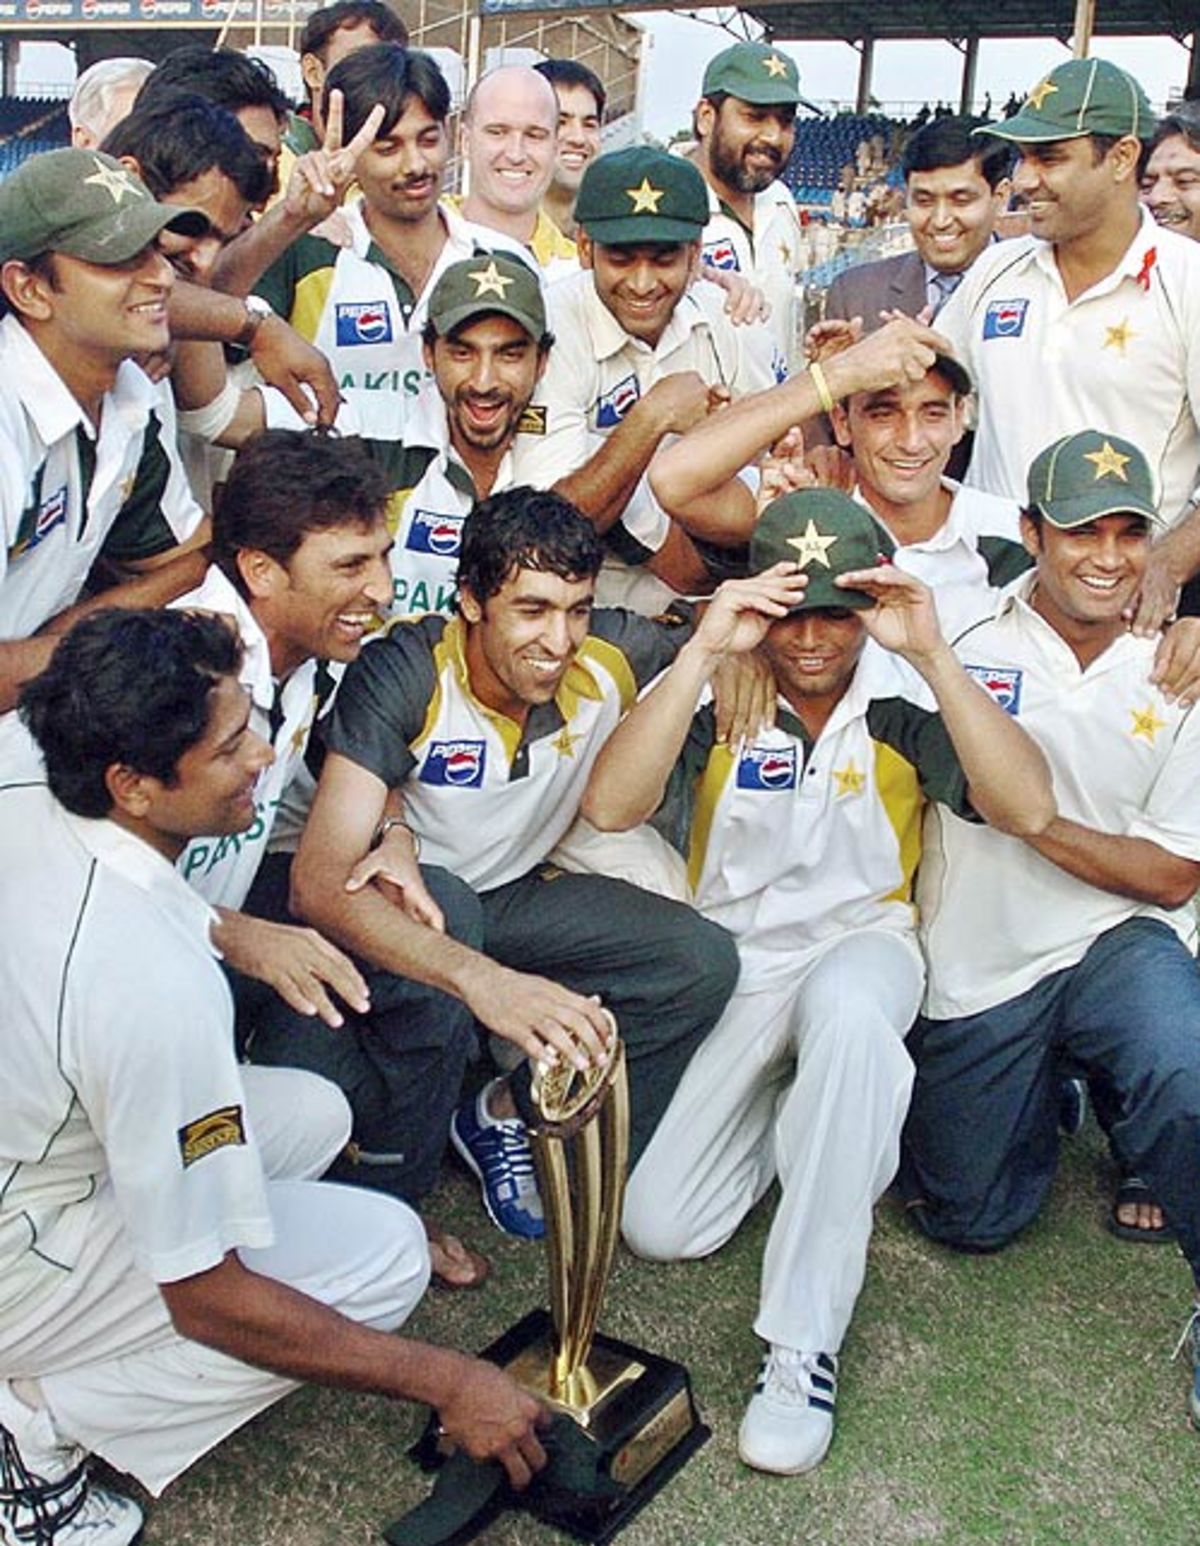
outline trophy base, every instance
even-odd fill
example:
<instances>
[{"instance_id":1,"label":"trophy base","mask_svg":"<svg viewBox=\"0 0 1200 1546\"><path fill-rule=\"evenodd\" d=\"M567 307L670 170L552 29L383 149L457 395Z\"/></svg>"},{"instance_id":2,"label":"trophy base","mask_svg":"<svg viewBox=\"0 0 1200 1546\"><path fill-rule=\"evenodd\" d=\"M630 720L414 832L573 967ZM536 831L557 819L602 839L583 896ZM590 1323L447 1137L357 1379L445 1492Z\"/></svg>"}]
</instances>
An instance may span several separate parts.
<instances>
[{"instance_id":1,"label":"trophy base","mask_svg":"<svg viewBox=\"0 0 1200 1546\"><path fill-rule=\"evenodd\" d=\"M517 1381L556 1411L570 1417L583 1435L569 1461L572 1479L586 1472L588 1485L573 1486L560 1479L557 1455L518 1501L520 1506L578 1539L601 1546L612 1539L710 1437L711 1430L700 1420L686 1369L676 1362L598 1333L584 1376L585 1399L570 1403L548 1395L554 1342L551 1316L544 1310L534 1310L479 1355L508 1370ZM446 1456L434 1416L411 1453L427 1471L437 1468Z\"/></svg>"}]
</instances>

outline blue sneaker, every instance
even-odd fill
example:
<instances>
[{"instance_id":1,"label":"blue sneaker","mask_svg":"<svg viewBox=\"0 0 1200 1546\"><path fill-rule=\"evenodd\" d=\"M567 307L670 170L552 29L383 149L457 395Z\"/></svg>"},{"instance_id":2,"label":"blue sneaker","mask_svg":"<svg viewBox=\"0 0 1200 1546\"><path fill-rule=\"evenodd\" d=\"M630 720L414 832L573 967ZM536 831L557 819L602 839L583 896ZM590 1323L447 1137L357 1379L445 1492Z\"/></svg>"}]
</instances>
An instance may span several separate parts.
<instances>
[{"instance_id":1,"label":"blue sneaker","mask_svg":"<svg viewBox=\"0 0 1200 1546\"><path fill-rule=\"evenodd\" d=\"M1200 1301L1193 1304L1191 1313L1174 1351L1173 1358L1177 1358L1186 1347L1190 1355L1192 1366L1192 1384L1189 1397L1190 1416L1193 1426L1200 1429Z\"/></svg>"},{"instance_id":2,"label":"blue sneaker","mask_svg":"<svg viewBox=\"0 0 1200 1546\"><path fill-rule=\"evenodd\" d=\"M451 1120L450 1137L456 1151L479 1180L485 1207L494 1224L504 1233L527 1239L541 1239L545 1233L544 1217L526 1125L517 1117L497 1119L487 1110L491 1093L503 1081L494 1079L474 1099L461 1103Z\"/></svg>"}]
</instances>

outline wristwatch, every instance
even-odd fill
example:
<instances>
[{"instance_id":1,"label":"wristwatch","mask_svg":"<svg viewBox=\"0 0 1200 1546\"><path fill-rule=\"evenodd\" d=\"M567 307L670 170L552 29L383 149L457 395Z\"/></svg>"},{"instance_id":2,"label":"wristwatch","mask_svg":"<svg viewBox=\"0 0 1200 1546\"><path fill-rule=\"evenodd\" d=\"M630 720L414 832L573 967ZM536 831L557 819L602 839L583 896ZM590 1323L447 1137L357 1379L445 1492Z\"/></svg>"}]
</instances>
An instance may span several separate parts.
<instances>
[{"instance_id":1,"label":"wristwatch","mask_svg":"<svg viewBox=\"0 0 1200 1546\"><path fill-rule=\"evenodd\" d=\"M393 828L401 828L408 833L412 841L414 852L414 857L419 859L421 850L420 837L412 829L403 817L393 815L386 816L380 821L374 836L372 847L377 847L386 837Z\"/></svg>"},{"instance_id":2,"label":"wristwatch","mask_svg":"<svg viewBox=\"0 0 1200 1546\"><path fill-rule=\"evenodd\" d=\"M245 322L233 342L245 348L250 349L261 325L266 319L274 314L268 302L260 296L252 294L244 298L243 303L246 314Z\"/></svg>"}]
</instances>

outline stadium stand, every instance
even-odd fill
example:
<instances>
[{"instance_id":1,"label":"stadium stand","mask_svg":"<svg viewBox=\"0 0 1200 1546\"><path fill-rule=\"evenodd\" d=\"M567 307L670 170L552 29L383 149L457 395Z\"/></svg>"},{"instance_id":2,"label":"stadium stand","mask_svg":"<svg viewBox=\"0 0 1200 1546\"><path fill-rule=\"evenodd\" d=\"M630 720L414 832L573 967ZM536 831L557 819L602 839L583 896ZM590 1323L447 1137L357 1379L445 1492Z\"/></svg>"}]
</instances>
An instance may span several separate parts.
<instances>
[{"instance_id":1,"label":"stadium stand","mask_svg":"<svg viewBox=\"0 0 1200 1546\"><path fill-rule=\"evenodd\" d=\"M7 176L30 155L67 145L71 142L66 102L62 99L42 98L7 98L0 100L0 178Z\"/></svg>"}]
</instances>

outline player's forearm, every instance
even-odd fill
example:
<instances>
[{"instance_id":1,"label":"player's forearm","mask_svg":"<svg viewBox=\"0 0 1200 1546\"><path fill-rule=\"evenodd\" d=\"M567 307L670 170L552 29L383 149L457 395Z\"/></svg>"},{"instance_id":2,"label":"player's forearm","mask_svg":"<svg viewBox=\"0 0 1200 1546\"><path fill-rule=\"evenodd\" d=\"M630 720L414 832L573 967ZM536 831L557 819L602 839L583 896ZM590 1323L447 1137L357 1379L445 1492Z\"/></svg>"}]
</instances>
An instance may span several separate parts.
<instances>
[{"instance_id":1,"label":"player's forearm","mask_svg":"<svg viewBox=\"0 0 1200 1546\"><path fill-rule=\"evenodd\" d=\"M709 681L719 659L694 638L682 647L674 663L652 692L633 706L603 747L592 770L580 813L597 828L608 831L629 830L647 819L660 805L666 786L687 736L700 694Z\"/></svg>"},{"instance_id":2,"label":"player's forearm","mask_svg":"<svg viewBox=\"0 0 1200 1546\"><path fill-rule=\"evenodd\" d=\"M246 1269L234 1255L209 1272L160 1287L177 1332L188 1339L216 1349L240 1361L295 1379L441 1406L453 1390L467 1360L459 1353L372 1330L278 1281Z\"/></svg>"},{"instance_id":3,"label":"player's forearm","mask_svg":"<svg viewBox=\"0 0 1200 1546\"><path fill-rule=\"evenodd\" d=\"M573 503L602 534L612 527L624 512L658 447L664 432L651 398L647 396L639 401L605 439L602 445L580 466L554 483L555 490Z\"/></svg>"},{"instance_id":4,"label":"player's forearm","mask_svg":"<svg viewBox=\"0 0 1200 1546\"><path fill-rule=\"evenodd\" d=\"M1193 897L1200 882L1200 865L1171 854L1151 840L1105 833L1059 816L1040 835L1025 838L1032 848L1064 871L1102 890L1136 901L1168 908L1182 907Z\"/></svg>"},{"instance_id":5,"label":"player's forearm","mask_svg":"<svg viewBox=\"0 0 1200 1546\"><path fill-rule=\"evenodd\" d=\"M1152 549L1155 564L1163 566L1176 586L1182 586L1200 570L1200 507L1190 509Z\"/></svg>"},{"instance_id":6,"label":"player's forearm","mask_svg":"<svg viewBox=\"0 0 1200 1546\"><path fill-rule=\"evenodd\" d=\"M224 248L217 259L213 272L213 285L215 289L234 296L243 297L251 293L257 281L287 248L320 221L315 217L307 220L288 209L285 199L280 199L257 220Z\"/></svg>"},{"instance_id":7,"label":"player's forearm","mask_svg":"<svg viewBox=\"0 0 1200 1546\"><path fill-rule=\"evenodd\" d=\"M1057 812L1049 766L1037 743L965 671L947 644L921 663L914 661L932 690L967 781L973 808L994 828L1020 837L1031 838L1048 828Z\"/></svg>"},{"instance_id":8,"label":"player's forearm","mask_svg":"<svg viewBox=\"0 0 1200 1546\"><path fill-rule=\"evenodd\" d=\"M22 687L41 672L48 665L58 641L57 637L40 636L29 639L0 642L0 714L15 708Z\"/></svg>"},{"instance_id":9,"label":"player's forearm","mask_svg":"<svg viewBox=\"0 0 1200 1546\"><path fill-rule=\"evenodd\" d=\"M180 280L172 289L169 302L169 321L172 338L183 340L204 340L226 343L238 342L245 330L250 317L242 298Z\"/></svg>"}]
</instances>

